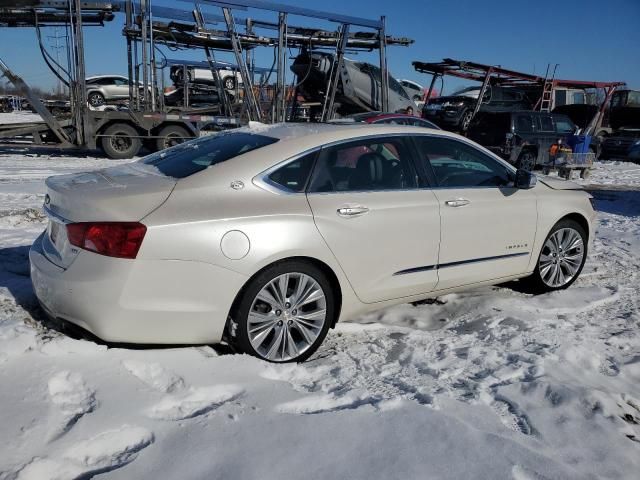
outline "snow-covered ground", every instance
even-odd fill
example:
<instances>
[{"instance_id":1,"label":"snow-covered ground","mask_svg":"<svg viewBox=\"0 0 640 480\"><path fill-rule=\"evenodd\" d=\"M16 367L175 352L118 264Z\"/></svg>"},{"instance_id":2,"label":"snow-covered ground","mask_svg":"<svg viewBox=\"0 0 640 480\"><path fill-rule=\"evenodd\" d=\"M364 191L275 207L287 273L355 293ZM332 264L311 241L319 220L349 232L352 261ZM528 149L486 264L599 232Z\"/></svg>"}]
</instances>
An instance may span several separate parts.
<instances>
[{"instance_id":1,"label":"snow-covered ground","mask_svg":"<svg viewBox=\"0 0 640 480\"><path fill-rule=\"evenodd\" d=\"M437 303L394 307L340 324L313 358L303 365L270 365L250 357L230 354L220 347L205 347L127 350L76 340L48 328L34 298L28 275L27 247L45 226L40 210L45 176L111 165L111 160L0 152L0 469L0 480L101 478L120 479L383 479L640 479L640 191L606 191L599 194L600 219L595 245L581 278L567 291L534 297L503 287L486 288L439 298ZM589 184L640 185L640 167L629 163L598 163Z\"/></svg>"},{"instance_id":2,"label":"snow-covered ground","mask_svg":"<svg viewBox=\"0 0 640 480\"><path fill-rule=\"evenodd\" d=\"M8 114L4 113L0 114L0 124L24 123L25 122L35 122L42 121L42 118L38 114L28 111L18 111Z\"/></svg>"}]
</instances>

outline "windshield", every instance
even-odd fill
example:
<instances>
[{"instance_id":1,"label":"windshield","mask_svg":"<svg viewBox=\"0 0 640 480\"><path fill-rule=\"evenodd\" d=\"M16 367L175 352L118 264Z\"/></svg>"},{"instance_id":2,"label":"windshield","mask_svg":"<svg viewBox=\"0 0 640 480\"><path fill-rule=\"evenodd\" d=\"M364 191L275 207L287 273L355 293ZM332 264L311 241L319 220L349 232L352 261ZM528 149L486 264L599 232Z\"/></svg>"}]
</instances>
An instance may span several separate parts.
<instances>
[{"instance_id":1,"label":"windshield","mask_svg":"<svg viewBox=\"0 0 640 480\"><path fill-rule=\"evenodd\" d=\"M228 131L186 142L181 144L145 157L141 162L155 167L164 175L175 178L185 178L218 163L223 162L251 151L278 142L276 138L244 132L234 131Z\"/></svg>"},{"instance_id":2,"label":"windshield","mask_svg":"<svg viewBox=\"0 0 640 480\"><path fill-rule=\"evenodd\" d=\"M466 96L474 98L478 97L480 92L480 88L476 87L467 87L465 88L457 91L450 95L453 96Z\"/></svg>"}]
</instances>

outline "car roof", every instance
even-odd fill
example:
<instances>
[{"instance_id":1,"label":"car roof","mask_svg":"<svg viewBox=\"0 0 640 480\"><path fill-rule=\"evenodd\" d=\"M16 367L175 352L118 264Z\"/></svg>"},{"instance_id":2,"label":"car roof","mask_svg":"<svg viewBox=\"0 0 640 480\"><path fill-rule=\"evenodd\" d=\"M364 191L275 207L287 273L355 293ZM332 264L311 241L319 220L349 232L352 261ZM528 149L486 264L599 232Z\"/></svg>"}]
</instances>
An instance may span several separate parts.
<instances>
[{"instance_id":1,"label":"car roof","mask_svg":"<svg viewBox=\"0 0 640 480\"><path fill-rule=\"evenodd\" d=\"M380 120L388 118L419 118L412 115L401 113L378 113L380 114L370 116L365 118L364 121L370 123Z\"/></svg>"},{"instance_id":2,"label":"car roof","mask_svg":"<svg viewBox=\"0 0 640 480\"><path fill-rule=\"evenodd\" d=\"M105 78L113 78L128 79L127 77L120 75L96 75L94 76L86 77L86 80L91 80Z\"/></svg>"},{"instance_id":3,"label":"car roof","mask_svg":"<svg viewBox=\"0 0 640 480\"><path fill-rule=\"evenodd\" d=\"M420 126L414 126L390 124L372 124L361 122L333 124L329 123L282 123L267 125L252 121L249 126L236 130L263 135L279 139L278 145L282 148L285 144L292 145L296 149L312 148L337 141L347 140L361 136L392 134L419 134L432 133L437 135L450 137L458 139L465 138L456 134L436 129L427 128Z\"/></svg>"}]
</instances>

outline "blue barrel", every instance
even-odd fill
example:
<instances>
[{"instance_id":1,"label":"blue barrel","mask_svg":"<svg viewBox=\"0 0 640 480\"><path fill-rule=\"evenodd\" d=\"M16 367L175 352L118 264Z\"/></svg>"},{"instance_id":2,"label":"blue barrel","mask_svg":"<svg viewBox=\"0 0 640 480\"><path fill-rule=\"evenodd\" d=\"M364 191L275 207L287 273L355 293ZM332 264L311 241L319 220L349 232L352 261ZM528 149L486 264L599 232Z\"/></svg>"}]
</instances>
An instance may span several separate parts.
<instances>
[{"instance_id":1,"label":"blue barrel","mask_svg":"<svg viewBox=\"0 0 640 480\"><path fill-rule=\"evenodd\" d=\"M573 153L589 153L589 147L593 136L587 135L571 135L568 139L568 144L572 149Z\"/></svg>"}]
</instances>

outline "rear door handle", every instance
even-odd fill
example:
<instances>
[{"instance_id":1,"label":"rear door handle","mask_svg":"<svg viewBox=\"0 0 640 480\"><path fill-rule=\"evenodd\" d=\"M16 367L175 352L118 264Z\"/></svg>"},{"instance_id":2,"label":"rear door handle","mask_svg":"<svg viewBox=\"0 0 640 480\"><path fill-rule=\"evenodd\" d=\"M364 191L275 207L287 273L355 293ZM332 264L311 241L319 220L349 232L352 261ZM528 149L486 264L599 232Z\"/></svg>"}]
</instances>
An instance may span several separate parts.
<instances>
[{"instance_id":1,"label":"rear door handle","mask_svg":"<svg viewBox=\"0 0 640 480\"><path fill-rule=\"evenodd\" d=\"M449 200L445 201L445 205L452 207L458 207L465 206L471 203L470 201L466 199L458 198L459 199Z\"/></svg>"},{"instance_id":2,"label":"rear door handle","mask_svg":"<svg viewBox=\"0 0 640 480\"><path fill-rule=\"evenodd\" d=\"M344 217L349 218L358 216L363 215L369 212L369 208L362 206L344 206L337 209L337 215Z\"/></svg>"}]
</instances>

